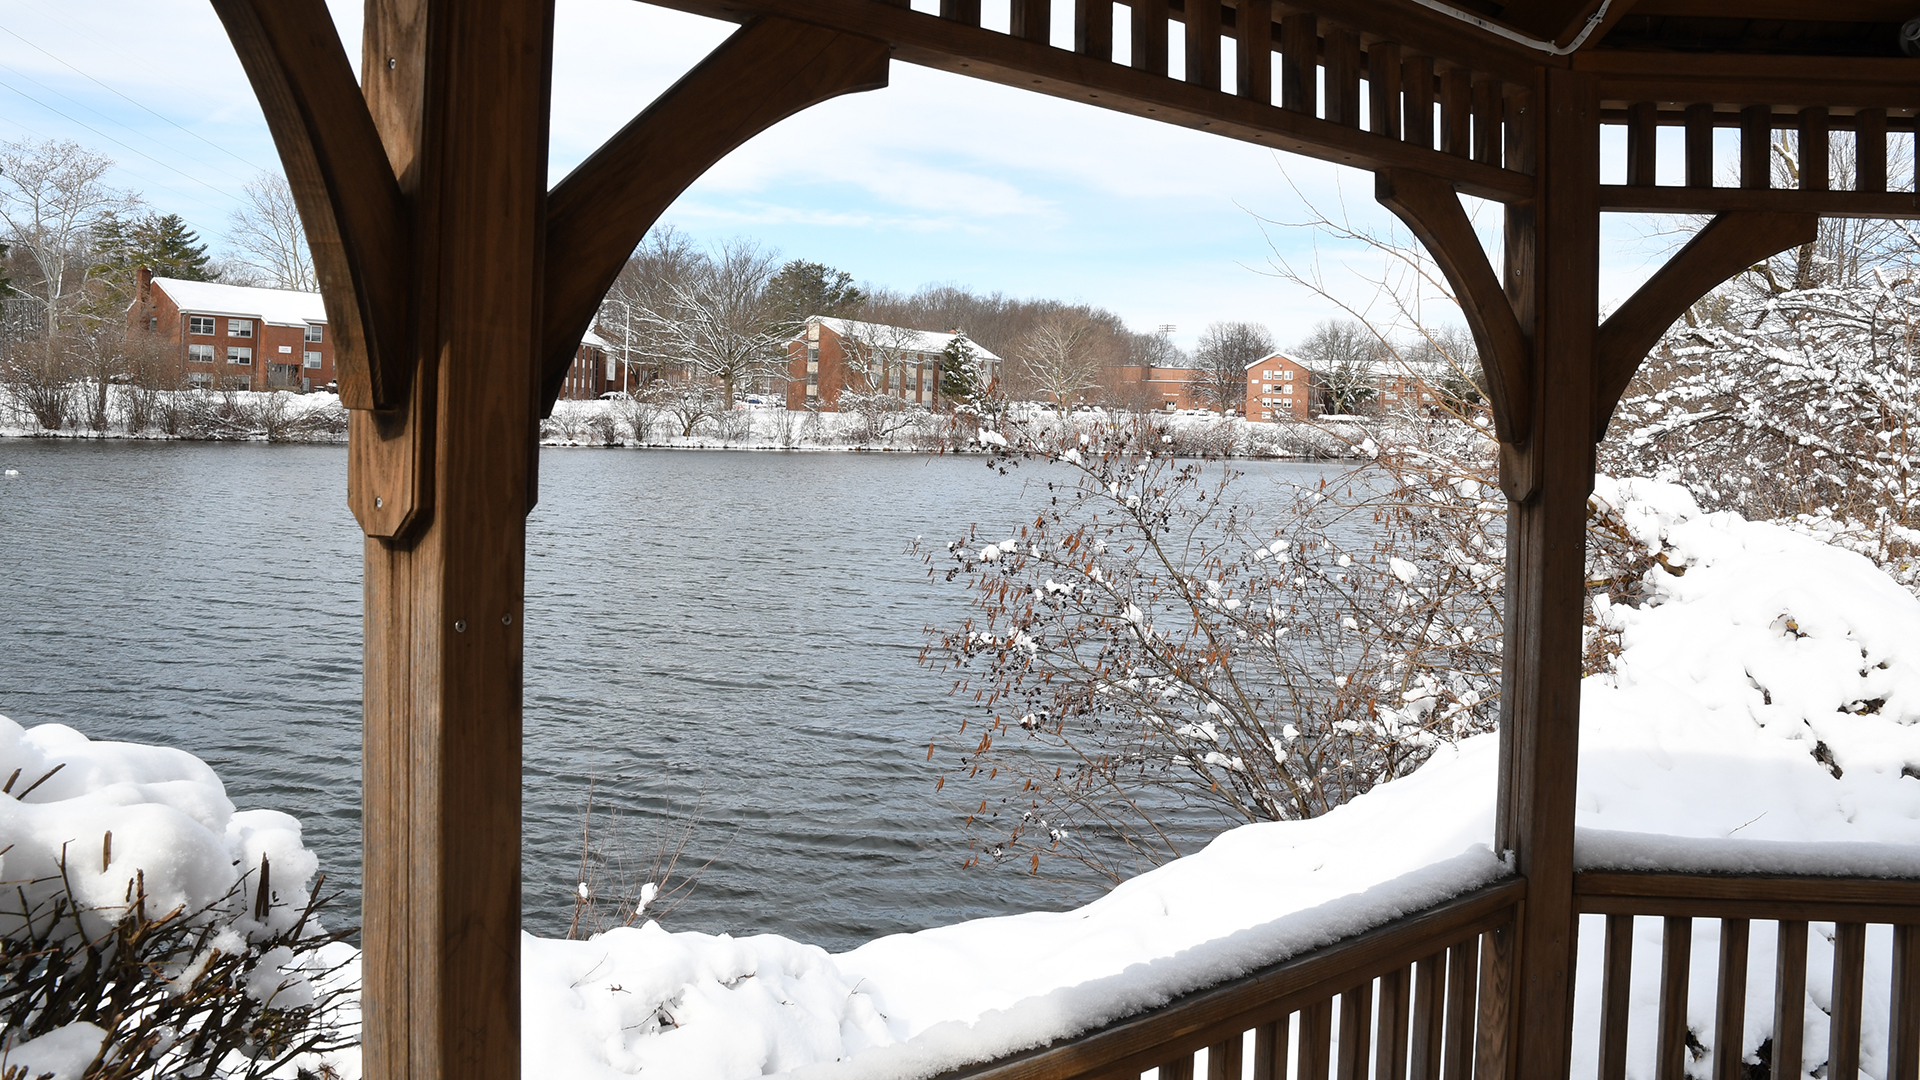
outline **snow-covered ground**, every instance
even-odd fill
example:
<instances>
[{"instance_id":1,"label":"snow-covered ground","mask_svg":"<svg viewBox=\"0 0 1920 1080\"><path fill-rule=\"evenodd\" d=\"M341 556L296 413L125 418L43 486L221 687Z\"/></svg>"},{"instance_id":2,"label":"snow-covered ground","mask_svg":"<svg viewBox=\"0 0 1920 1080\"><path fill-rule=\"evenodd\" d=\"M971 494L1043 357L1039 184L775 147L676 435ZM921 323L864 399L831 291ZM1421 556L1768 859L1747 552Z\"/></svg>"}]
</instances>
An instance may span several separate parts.
<instances>
[{"instance_id":1,"label":"snow-covered ground","mask_svg":"<svg viewBox=\"0 0 1920 1080\"><path fill-rule=\"evenodd\" d=\"M1441 750L1421 769L1314 820L1248 825L1223 834L1202 851L1129 881L1082 909L987 919L879 939L841 955L772 935L715 936L642 925L578 942L524 937L524 1075L606 1080L642 1075L701 1080L782 1074L812 1078L921 1077L1071 1035L1368 928L1505 876L1507 867L1491 848L1497 739L1483 735ZM1651 570L1646 604L1600 613L1621 642L1615 670L1584 685L1576 853L1581 867L1920 876L1920 601L1862 557L1784 528L1699 511L1679 487L1602 478L1595 493L1674 569ZM0 729L0 754L37 769L65 760L71 767L21 802L0 799L0 844L13 843L3 867L16 877L27 859L41 870L63 842L113 828L115 861L84 888L110 906L135 866L146 868L151 887L206 897L270 847L294 874L312 872L290 818L235 813L206 766L179 752L88 743L64 729ZM1638 926L1631 1075L1650 1075L1658 967L1658 919ZM1869 1076L1884 1076L1889 940L1880 927L1870 936L1862 1067ZM1575 1076L1592 1075L1597 1026L1600 929L1591 919L1581 936ZM1823 1061L1831 943L1816 924L1808 966L1808 1069ZM1751 1057L1771 1027L1771 977L1756 963L1742 1054ZM1696 977L1688 1017L1710 1055L1689 1068L1711 1070L1713 983ZM1694 931L1695 971L1712 971L1717 925L1702 919ZM1754 925L1754 956L1771 955L1771 924Z\"/></svg>"}]
</instances>

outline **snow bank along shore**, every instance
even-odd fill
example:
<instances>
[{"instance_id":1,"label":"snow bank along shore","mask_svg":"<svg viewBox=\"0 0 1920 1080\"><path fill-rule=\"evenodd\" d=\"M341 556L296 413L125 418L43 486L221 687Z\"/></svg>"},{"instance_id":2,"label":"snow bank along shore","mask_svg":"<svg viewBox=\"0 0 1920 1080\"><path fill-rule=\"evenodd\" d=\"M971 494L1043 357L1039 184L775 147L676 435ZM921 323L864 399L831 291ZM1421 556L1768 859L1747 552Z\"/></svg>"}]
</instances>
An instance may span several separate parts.
<instances>
[{"instance_id":1,"label":"snow bank along shore","mask_svg":"<svg viewBox=\"0 0 1920 1080\"><path fill-rule=\"evenodd\" d=\"M842 955L773 935L674 934L651 922L580 942L524 937L524 1076L602 1080L639 1075L701 1080L784 1074L813 1079L921 1077L1065 1037L1366 929L1503 877L1508 868L1491 849L1497 739L1484 735L1441 750L1421 769L1314 820L1248 825L1077 910L986 919L878 939ZM1601 478L1596 491L1671 568L1650 571L1646 604L1598 612L1621 637L1615 672L1584 684L1576 859L1582 867L1920 877L1920 601L1863 558L1781 527L1700 511L1679 487ZM292 819L264 812L235 813L204 764L176 751L92 743L62 728L0 731L0 750L41 763L77 763L21 802L0 800L8 872L110 826L117 831L112 869L85 885L102 905L116 902L134 865L145 865L151 887L209 896L269 846L294 875L311 872ZM1630 1071L1650 1076L1658 975L1658 919L1638 921ZM1870 934L1862 1066L1868 1076L1884 1076L1889 948L1885 927ZM1591 1075L1597 1042L1600 923L1591 916L1581 935L1575 1076ZM1815 925L1811 934L1806 1017L1809 1071L1824 1059L1832 928ZM1755 964L1741 1055L1750 1060L1772 1032L1771 978ZM1687 1012L1707 1056L1688 1065L1695 1075L1711 1074L1713 1047L1713 980L1694 978ZM1694 930L1695 971L1712 970L1718 923L1700 919ZM1769 956L1773 924L1755 924L1752 955Z\"/></svg>"}]
</instances>

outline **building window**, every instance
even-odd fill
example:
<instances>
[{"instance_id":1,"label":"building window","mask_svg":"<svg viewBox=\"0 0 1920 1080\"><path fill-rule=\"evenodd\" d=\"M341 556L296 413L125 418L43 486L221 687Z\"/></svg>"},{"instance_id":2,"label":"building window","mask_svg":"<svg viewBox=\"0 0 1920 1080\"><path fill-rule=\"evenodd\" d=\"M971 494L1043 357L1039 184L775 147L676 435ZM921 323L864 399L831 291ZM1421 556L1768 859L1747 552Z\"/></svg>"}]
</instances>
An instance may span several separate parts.
<instances>
[{"instance_id":1,"label":"building window","mask_svg":"<svg viewBox=\"0 0 1920 1080\"><path fill-rule=\"evenodd\" d=\"M158 322L157 316L149 316L147 323L147 331L152 332L156 331Z\"/></svg>"},{"instance_id":2,"label":"building window","mask_svg":"<svg viewBox=\"0 0 1920 1080\"><path fill-rule=\"evenodd\" d=\"M1288 381L1292 380L1294 376L1294 372L1290 370L1285 370L1282 375L1283 381Z\"/></svg>"},{"instance_id":3,"label":"building window","mask_svg":"<svg viewBox=\"0 0 1920 1080\"><path fill-rule=\"evenodd\" d=\"M201 344L189 344L187 348L187 358L189 362L210 364L215 362L215 353L213 345Z\"/></svg>"},{"instance_id":4,"label":"building window","mask_svg":"<svg viewBox=\"0 0 1920 1080\"><path fill-rule=\"evenodd\" d=\"M303 359L304 367L308 369L319 369L322 365L321 353L317 351L306 351L303 355Z\"/></svg>"},{"instance_id":5,"label":"building window","mask_svg":"<svg viewBox=\"0 0 1920 1080\"><path fill-rule=\"evenodd\" d=\"M305 332L304 341L310 343L321 343L323 339L323 326L320 324L310 323L305 326Z\"/></svg>"},{"instance_id":6,"label":"building window","mask_svg":"<svg viewBox=\"0 0 1920 1080\"><path fill-rule=\"evenodd\" d=\"M227 349L227 362L231 365L252 365L253 353L252 348L232 346Z\"/></svg>"},{"instance_id":7,"label":"building window","mask_svg":"<svg viewBox=\"0 0 1920 1080\"><path fill-rule=\"evenodd\" d=\"M228 323L228 337L253 337L253 325L250 320L230 319Z\"/></svg>"},{"instance_id":8,"label":"building window","mask_svg":"<svg viewBox=\"0 0 1920 1080\"><path fill-rule=\"evenodd\" d=\"M189 333L193 335L212 336L216 331L215 326L216 320L210 316L188 315Z\"/></svg>"},{"instance_id":9,"label":"building window","mask_svg":"<svg viewBox=\"0 0 1920 1080\"><path fill-rule=\"evenodd\" d=\"M1290 385L1282 385L1282 391L1284 395L1291 395L1293 391L1293 387Z\"/></svg>"},{"instance_id":10,"label":"building window","mask_svg":"<svg viewBox=\"0 0 1920 1080\"><path fill-rule=\"evenodd\" d=\"M1263 420L1269 420L1273 417L1270 411L1262 411L1261 416Z\"/></svg>"}]
</instances>

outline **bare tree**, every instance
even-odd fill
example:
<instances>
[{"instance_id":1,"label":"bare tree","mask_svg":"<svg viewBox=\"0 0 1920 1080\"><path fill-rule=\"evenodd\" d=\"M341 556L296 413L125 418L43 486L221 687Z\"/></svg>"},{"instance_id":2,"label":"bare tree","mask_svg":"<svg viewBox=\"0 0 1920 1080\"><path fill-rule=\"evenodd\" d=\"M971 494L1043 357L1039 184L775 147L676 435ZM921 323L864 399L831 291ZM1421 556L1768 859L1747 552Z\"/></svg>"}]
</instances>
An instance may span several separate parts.
<instances>
[{"instance_id":1,"label":"bare tree","mask_svg":"<svg viewBox=\"0 0 1920 1080\"><path fill-rule=\"evenodd\" d=\"M1196 397L1217 407L1222 414L1229 414L1245 401L1248 368L1256 361L1272 354L1275 348L1272 336L1264 326L1246 322L1214 322L1203 332L1194 356L1196 366L1191 386Z\"/></svg>"},{"instance_id":2,"label":"bare tree","mask_svg":"<svg viewBox=\"0 0 1920 1080\"><path fill-rule=\"evenodd\" d=\"M233 262L274 287L311 292L319 289L302 221L287 181L277 173L263 172L244 186L245 204L230 216L228 243L236 253Z\"/></svg>"},{"instance_id":3,"label":"bare tree","mask_svg":"<svg viewBox=\"0 0 1920 1080\"><path fill-rule=\"evenodd\" d=\"M1015 354L1023 373L1039 391L1051 397L1057 406L1065 408L1085 392L1098 389L1103 359L1096 348L1094 321L1085 314L1068 310L1053 313L1042 318L1021 340Z\"/></svg>"},{"instance_id":4,"label":"bare tree","mask_svg":"<svg viewBox=\"0 0 1920 1080\"><path fill-rule=\"evenodd\" d=\"M908 423L908 408L916 402L908 387L920 385L921 378L937 378L942 355L924 353L920 331L881 323L849 322L842 324L843 365L849 375L839 395L838 410L856 417L855 439L864 443L881 440Z\"/></svg>"},{"instance_id":5,"label":"bare tree","mask_svg":"<svg viewBox=\"0 0 1920 1080\"><path fill-rule=\"evenodd\" d=\"M650 232L628 261L600 306L596 331L618 350L622 362L638 382L629 389L638 391L673 370L684 376L687 365L676 359L670 364L660 360L672 351L662 342L656 321L648 318L648 313L669 313L675 311L678 291L687 288L704 257L685 236L668 224Z\"/></svg>"},{"instance_id":6,"label":"bare tree","mask_svg":"<svg viewBox=\"0 0 1920 1080\"><path fill-rule=\"evenodd\" d=\"M641 345L646 356L663 363L686 365L721 384L723 407L731 407L736 387L743 381L759 378L785 378L787 362L783 338L768 307L767 283L775 271L775 256L747 241L733 241L694 263L686 281L672 283L666 290L664 307L636 308L633 314L643 326Z\"/></svg>"},{"instance_id":7,"label":"bare tree","mask_svg":"<svg viewBox=\"0 0 1920 1080\"><path fill-rule=\"evenodd\" d=\"M71 142L0 143L0 224L6 228L10 245L24 255L26 275L12 282L13 288L32 299L43 313L43 328L49 345L82 299L90 268L89 230L108 216L135 207L136 198L105 183L104 176L114 165L111 159Z\"/></svg>"}]
</instances>

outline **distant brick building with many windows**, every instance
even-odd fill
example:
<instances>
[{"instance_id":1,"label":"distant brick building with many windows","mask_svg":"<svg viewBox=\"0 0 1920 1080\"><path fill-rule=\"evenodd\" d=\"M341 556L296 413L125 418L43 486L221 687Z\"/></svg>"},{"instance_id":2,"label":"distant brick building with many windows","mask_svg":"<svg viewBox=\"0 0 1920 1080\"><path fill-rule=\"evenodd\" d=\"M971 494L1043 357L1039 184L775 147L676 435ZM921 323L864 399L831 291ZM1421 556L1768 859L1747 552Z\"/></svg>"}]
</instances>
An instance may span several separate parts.
<instances>
[{"instance_id":1,"label":"distant brick building with many windows","mask_svg":"<svg viewBox=\"0 0 1920 1080\"><path fill-rule=\"evenodd\" d=\"M1280 353L1273 353L1248 365L1243 417L1255 421L1305 420L1321 413L1324 407L1315 394L1320 384L1312 371L1297 361Z\"/></svg>"},{"instance_id":2,"label":"distant brick building with many windows","mask_svg":"<svg viewBox=\"0 0 1920 1080\"><path fill-rule=\"evenodd\" d=\"M1001 359L958 331L946 332L928 331L816 316L808 318L801 332L788 345L787 409L797 410L839 411L842 393L883 394L932 409L938 401L941 364L946 349L957 339L964 339L980 369L983 391L998 381Z\"/></svg>"},{"instance_id":3,"label":"distant brick building with many windows","mask_svg":"<svg viewBox=\"0 0 1920 1080\"><path fill-rule=\"evenodd\" d=\"M337 379L324 306L320 294L156 277L142 267L136 295L127 312L129 336L158 335L177 362L183 383L199 387L250 390L286 389L303 391L326 388Z\"/></svg>"}]
</instances>

